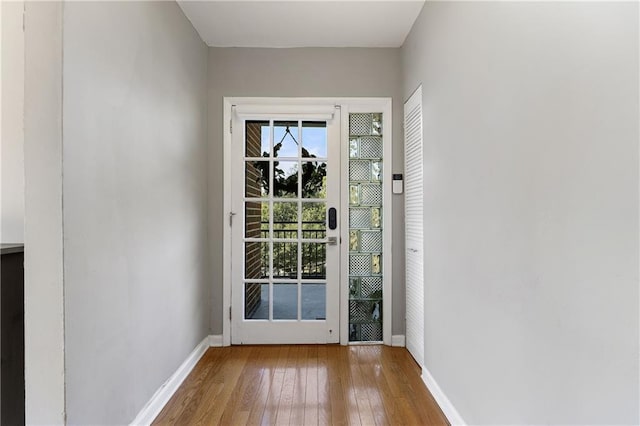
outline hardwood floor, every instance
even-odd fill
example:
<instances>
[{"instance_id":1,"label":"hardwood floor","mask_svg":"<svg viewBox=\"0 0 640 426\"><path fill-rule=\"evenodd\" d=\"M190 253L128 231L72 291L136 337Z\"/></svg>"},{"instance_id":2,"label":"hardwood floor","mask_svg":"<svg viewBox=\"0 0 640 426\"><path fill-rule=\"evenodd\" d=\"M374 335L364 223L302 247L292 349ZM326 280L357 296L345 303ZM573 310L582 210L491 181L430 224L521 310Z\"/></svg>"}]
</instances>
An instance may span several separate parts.
<instances>
[{"instance_id":1,"label":"hardwood floor","mask_svg":"<svg viewBox=\"0 0 640 426\"><path fill-rule=\"evenodd\" d=\"M337 425L448 425L446 419L421 380L419 367L404 348L380 346L298 345L275 345L271 346L236 346L209 349L156 419L154 425Z\"/></svg>"}]
</instances>

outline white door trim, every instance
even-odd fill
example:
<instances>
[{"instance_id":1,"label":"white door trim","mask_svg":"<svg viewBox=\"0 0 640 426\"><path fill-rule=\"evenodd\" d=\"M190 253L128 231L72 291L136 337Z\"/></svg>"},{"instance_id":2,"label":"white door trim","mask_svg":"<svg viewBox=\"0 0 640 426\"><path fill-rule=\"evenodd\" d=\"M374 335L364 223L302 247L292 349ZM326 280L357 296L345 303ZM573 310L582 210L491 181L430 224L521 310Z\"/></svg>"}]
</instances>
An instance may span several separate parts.
<instances>
[{"instance_id":1,"label":"white door trim","mask_svg":"<svg viewBox=\"0 0 640 426\"><path fill-rule=\"evenodd\" d=\"M231 242L232 236L229 218L232 211L231 188L231 153L232 135L231 131L232 115L232 106L281 105L285 109L291 106L305 110L312 106L324 105L328 107L340 106L342 115L341 126L341 141L348 140L348 112L383 112L383 142L384 146L383 177L383 204L385 211L383 215L383 231L385 235L383 246L383 344L391 345L392 321L392 200L391 193L392 171L392 98L323 98L241 97L223 97L223 150L224 196L223 205L224 213L222 218L223 224L223 331L222 344L228 347L231 343L231 329L230 310L232 305L231 292ZM348 266L344 260L341 264L340 304L340 344L348 344L348 282L346 285L344 277L348 276ZM341 226L342 240L348 242L348 226ZM345 168L348 177L348 161L341 161L341 175L344 179ZM348 224L348 212L345 221L344 207L341 211L341 222ZM345 250L346 244L341 244L341 250ZM347 258L342 251L341 259ZM349 145L342 143L343 149ZM348 157L341 153L343 159Z\"/></svg>"}]
</instances>

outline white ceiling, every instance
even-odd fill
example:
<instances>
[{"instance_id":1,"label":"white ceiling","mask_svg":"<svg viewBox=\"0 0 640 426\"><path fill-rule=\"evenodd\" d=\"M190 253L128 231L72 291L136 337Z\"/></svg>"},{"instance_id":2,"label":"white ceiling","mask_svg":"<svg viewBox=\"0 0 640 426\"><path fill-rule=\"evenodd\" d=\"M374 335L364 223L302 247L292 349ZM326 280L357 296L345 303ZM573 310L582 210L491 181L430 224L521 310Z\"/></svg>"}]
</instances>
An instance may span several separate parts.
<instances>
[{"instance_id":1,"label":"white ceiling","mask_svg":"<svg viewBox=\"0 0 640 426\"><path fill-rule=\"evenodd\" d=\"M188 1L178 0L178 3L201 37L209 46L226 47L398 47L402 45L422 7L425 0L408 0L374 1L358 0L336 1L299 0L295 1L246 1L242 0L226 1Z\"/></svg>"}]
</instances>

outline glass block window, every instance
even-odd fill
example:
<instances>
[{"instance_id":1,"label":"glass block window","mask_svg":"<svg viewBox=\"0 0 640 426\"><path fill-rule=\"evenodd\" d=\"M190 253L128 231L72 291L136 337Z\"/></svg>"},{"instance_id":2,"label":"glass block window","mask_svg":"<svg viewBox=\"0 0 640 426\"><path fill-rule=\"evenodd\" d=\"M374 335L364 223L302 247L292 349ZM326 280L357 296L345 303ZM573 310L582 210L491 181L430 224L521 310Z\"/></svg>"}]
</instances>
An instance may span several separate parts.
<instances>
[{"instance_id":1,"label":"glass block window","mask_svg":"<svg viewBox=\"0 0 640 426\"><path fill-rule=\"evenodd\" d=\"M349 208L349 341L382 341L382 282L382 249L383 245L382 222L382 164L383 158L382 131L382 113L351 113L349 118Z\"/></svg>"}]
</instances>

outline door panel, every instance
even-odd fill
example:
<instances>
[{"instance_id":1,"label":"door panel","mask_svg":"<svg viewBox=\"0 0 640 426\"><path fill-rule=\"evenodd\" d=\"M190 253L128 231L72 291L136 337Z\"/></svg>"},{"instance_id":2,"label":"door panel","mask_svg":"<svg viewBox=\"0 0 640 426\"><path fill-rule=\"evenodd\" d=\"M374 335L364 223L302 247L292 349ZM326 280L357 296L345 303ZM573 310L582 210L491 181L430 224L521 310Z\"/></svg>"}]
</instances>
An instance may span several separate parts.
<instances>
[{"instance_id":1,"label":"door panel","mask_svg":"<svg viewBox=\"0 0 640 426\"><path fill-rule=\"evenodd\" d=\"M295 114L285 118L269 119L252 119L250 113L234 117L233 128L232 168L232 227L232 344L270 343L334 343L339 341L339 247L327 242L340 236L339 222L333 230L327 226L327 209L339 207L340 139L340 114L328 119L296 118Z\"/></svg>"}]
</instances>

